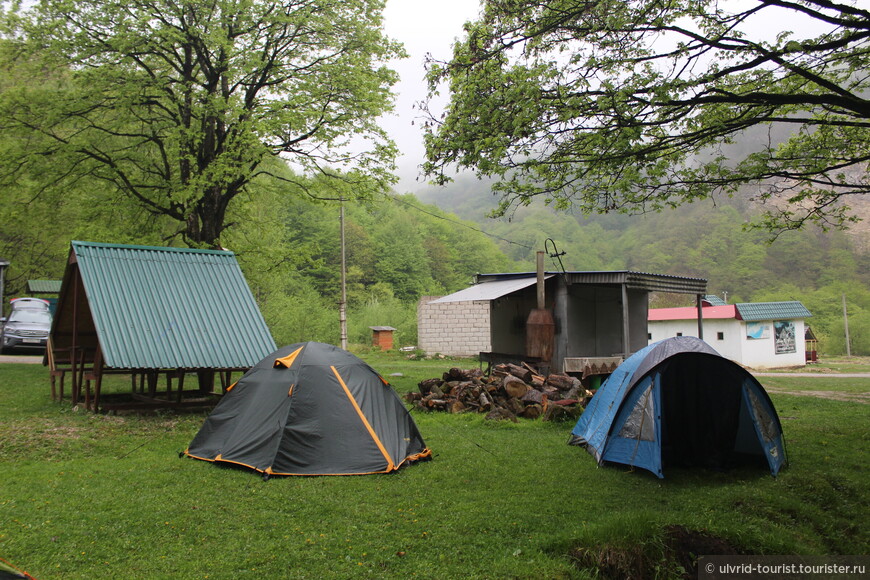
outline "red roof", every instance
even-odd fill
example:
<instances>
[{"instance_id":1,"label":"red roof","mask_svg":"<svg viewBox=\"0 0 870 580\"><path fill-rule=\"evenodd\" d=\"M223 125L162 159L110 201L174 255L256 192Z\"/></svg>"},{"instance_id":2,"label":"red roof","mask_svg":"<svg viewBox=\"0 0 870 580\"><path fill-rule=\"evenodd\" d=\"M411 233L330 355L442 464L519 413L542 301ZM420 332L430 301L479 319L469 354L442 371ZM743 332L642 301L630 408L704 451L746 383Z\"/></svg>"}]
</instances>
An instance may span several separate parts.
<instances>
[{"instance_id":1,"label":"red roof","mask_svg":"<svg viewBox=\"0 0 870 580\"><path fill-rule=\"evenodd\" d=\"M697 307L679 307L677 308L668 308L650 309L648 312L648 321L654 321L683 320L697 320ZM732 305L712 306L702 307L702 315L704 319L739 319L736 307L736 305Z\"/></svg>"}]
</instances>

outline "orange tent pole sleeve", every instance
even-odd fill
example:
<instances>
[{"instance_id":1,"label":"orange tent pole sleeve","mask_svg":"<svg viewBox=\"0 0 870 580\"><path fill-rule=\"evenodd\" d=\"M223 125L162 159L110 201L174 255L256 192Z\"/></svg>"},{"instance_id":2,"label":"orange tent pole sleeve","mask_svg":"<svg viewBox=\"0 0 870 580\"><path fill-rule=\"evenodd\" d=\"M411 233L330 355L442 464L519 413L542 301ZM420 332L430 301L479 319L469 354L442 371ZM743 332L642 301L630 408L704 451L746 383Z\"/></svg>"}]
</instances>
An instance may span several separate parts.
<instances>
[{"instance_id":1,"label":"orange tent pole sleeve","mask_svg":"<svg viewBox=\"0 0 870 580\"><path fill-rule=\"evenodd\" d=\"M387 471L391 471L395 468L395 464L362 411L340 375L335 367L331 365L331 368L362 421L371 436L388 463L388 467Z\"/></svg>"}]
</instances>

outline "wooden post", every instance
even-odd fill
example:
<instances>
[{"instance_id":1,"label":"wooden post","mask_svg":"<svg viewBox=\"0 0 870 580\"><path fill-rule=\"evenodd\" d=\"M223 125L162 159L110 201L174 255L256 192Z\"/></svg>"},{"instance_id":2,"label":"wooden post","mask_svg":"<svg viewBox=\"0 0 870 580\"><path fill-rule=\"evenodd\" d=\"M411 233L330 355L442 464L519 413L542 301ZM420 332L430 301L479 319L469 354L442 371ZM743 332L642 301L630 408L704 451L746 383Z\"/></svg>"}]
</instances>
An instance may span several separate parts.
<instances>
[{"instance_id":1,"label":"wooden post","mask_svg":"<svg viewBox=\"0 0 870 580\"><path fill-rule=\"evenodd\" d=\"M101 346L98 340L97 349L94 355L94 360L92 373L94 378L95 385L93 409L96 413L99 409L101 394L101 390L103 370L103 363Z\"/></svg>"},{"instance_id":2,"label":"wooden post","mask_svg":"<svg viewBox=\"0 0 870 580\"><path fill-rule=\"evenodd\" d=\"M626 285L624 282L621 288L623 328L622 330L623 334L623 357L627 358L631 355L630 336L630 328L628 296Z\"/></svg>"}]
</instances>

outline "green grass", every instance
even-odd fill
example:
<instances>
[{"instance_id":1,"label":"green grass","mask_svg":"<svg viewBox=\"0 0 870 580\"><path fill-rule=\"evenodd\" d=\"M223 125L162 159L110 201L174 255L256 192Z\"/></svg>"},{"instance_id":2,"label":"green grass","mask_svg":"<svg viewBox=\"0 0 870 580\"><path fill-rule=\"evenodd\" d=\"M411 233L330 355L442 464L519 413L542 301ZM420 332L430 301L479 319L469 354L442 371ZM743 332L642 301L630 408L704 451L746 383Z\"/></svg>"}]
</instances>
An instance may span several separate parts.
<instances>
[{"instance_id":1,"label":"green grass","mask_svg":"<svg viewBox=\"0 0 870 580\"><path fill-rule=\"evenodd\" d=\"M491 423L476 415L414 414L419 427L435 458L388 476L274 478L266 482L251 472L178 457L200 427L205 413L116 416L88 414L50 401L47 372L39 365L2 365L0 379L0 556L41 579L68 578L587 578L595 570L578 567L571 553L639 554L664 579L680 572L662 543L665 526L676 525L713 534L748 552L771 554L868 554L868 411L868 405L772 393L783 422L791 464L776 480L764 472L742 469L724 473L683 469L668 470L664 480L620 467L597 467L588 453L565 444L572 425L540 422ZM474 366L468 361L410 361L398 355L364 355L403 394L422 379L440 375L451 366ZM818 390L837 389L846 379L817 379ZM792 391L800 388L786 377L774 377Z\"/></svg>"},{"instance_id":2,"label":"green grass","mask_svg":"<svg viewBox=\"0 0 870 580\"><path fill-rule=\"evenodd\" d=\"M823 357L818 364L809 365L808 369L818 369L847 373L851 373L870 372L870 357L865 356L861 357L857 356L848 357L843 356L839 357Z\"/></svg>"}]
</instances>

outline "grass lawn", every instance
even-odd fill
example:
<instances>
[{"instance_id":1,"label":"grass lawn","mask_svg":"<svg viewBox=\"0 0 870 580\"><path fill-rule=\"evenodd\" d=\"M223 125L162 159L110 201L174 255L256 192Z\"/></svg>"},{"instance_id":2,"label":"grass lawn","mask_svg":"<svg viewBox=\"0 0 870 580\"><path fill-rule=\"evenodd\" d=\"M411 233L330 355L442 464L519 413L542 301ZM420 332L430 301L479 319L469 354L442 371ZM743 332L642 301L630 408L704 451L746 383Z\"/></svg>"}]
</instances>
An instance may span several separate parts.
<instances>
[{"instance_id":1,"label":"grass lawn","mask_svg":"<svg viewBox=\"0 0 870 580\"><path fill-rule=\"evenodd\" d=\"M866 356L832 356L822 355L817 363L809 364L804 367L791 369L771 369L771 372L780 372L787 373L791 372L828 373L866 373L870 372L870 357Z\"/></svg>"},{"instance_id":2,"label":"grass lawn","mask_svg":"<svg viewBox=\"0 0 870 580\"><path fill-rule=\"evenodd\" d=\"M616 577L632 567L665 579L680 575L681 567L666 539L674 528L703 533L748 554L870 554L868 451L870 405L770 392L782 419L791 464L775 480L767 472L744 469L727 472L681 469L665 470L666 480L618 466L598 467L585 450L565 445L573 424L532 421L490 423L475 415L413 414L435 458L391 475L262 479L254 473L178 457L201 426L205 413L128 416L92 415L50 401L47 371L39 365L8 364L0 369L0 557L40 579L105 578L594 578L596 562ZM439 376L450 367L475 365L467 361L410 361L398 355L362 355L403 394L424 378ZM792 391L863 388L844 379L775 377L777 385Z\"/></svg>"}]
</instances>

